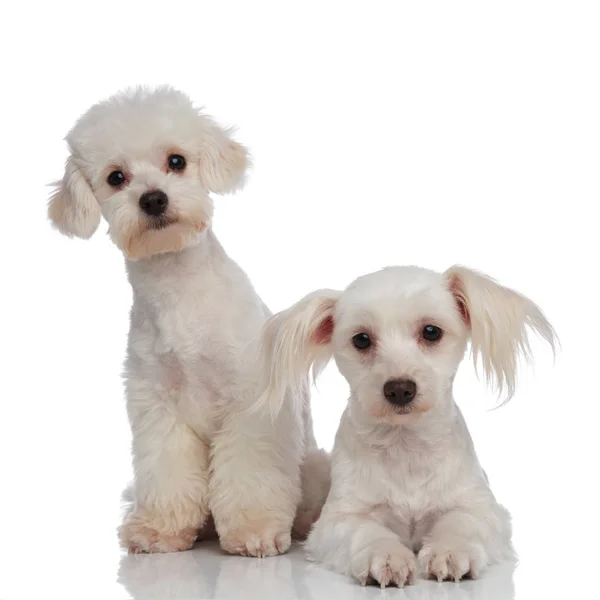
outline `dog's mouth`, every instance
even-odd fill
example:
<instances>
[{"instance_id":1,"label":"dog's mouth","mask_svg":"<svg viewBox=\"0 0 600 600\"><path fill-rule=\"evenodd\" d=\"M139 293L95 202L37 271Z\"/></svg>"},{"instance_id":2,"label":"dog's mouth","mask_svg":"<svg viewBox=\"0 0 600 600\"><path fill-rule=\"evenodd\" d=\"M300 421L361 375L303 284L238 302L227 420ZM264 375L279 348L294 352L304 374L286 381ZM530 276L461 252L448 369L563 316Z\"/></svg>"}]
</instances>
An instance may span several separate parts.
<instances>
[{"instance_id":1,"label":"dog's mouth","mask_svg":"<svg viewBox=\"0 0 600 600\"><path fill-rule=\"evenodd\" d=\"M162 215L149 219L148 224L148 229L155 231L159 231L179 222L177 220L167 216Z\"/></svg>"},{"instance_id":2,"label":"dog's mouth","mask_svg":"<svg viewBox=\"0 0 600 600\"><path fill-rule=\"evenodd\" d=\"M415 422L431 409L433 405L432 401L428 395L418 394L412 402L402 405L395 405L384 398L380 397L375 401L371 401L367 404L370 415L376 419L392 424L403 424Z\"/></svg>"},{"instance_id":3,"label":"dog's mouth","mask_svg":"<svg viewBox=\"0 0 600 600\"><path fill-rule=\"evenodd\" d=\"M195 221L164 216L158 216L139 223L138 228L132 231L129 236L119 246L130 260L136 260L170 252L178 252L198 241L198 234L204 231L207 226L207 222L199 219Z\"/></svg>"}]
</instances>

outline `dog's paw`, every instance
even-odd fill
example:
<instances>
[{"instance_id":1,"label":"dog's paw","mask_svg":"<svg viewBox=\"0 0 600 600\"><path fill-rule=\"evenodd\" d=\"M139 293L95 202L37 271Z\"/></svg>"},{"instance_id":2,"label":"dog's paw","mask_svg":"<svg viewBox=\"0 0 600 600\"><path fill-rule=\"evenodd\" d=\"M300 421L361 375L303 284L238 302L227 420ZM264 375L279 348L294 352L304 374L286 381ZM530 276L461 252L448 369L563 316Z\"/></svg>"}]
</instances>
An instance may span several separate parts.
<instances>
[{"instance_id":1,"label":"dog's paw","mask_svg":"<svg viewBox=\"0 0 600 600\"><path fill-rule=\"evenodd\" d=\"M438 580L440 582L446 580L453 580L457 582L466 577L473 579L477 578L487 563L485 552L480 545L461 542L455 543L437 543L426 544L420 551L418 557L421 571L426 578Z\"/></svg>"},{"instance_id":2,"label":"dog's paw","mask_svg":"<svg viewBox=\"0 0 600 600\"><path fill-rule=\"evenodd\" d=\"M220 540L221 548L226 552L237 555L261 558L280 555L288 551L291 545L291 533L289 527L282 527L279 523L256 524L248 523L246 526L228 531L227 534L221 536Z\"/></svg>"},{"instance_id":3,"label":"dog's paw","mask_svg":"<svg viewBox=\"0 0 600 600\"><path fill-rule=\"evenodd\" d=\"M190 549L193 545L198 535L198 529L192 527L188 527L175 533L167 533L159 531L153 527L135 518L125 522L119 529L119 536L122 546L127 549L130 554L149 553L162 553L183 551Z\"/></svg>"},{"instance_id":4,"label":"dog's paw","mask_svg":"<svg viewBox=\"0 0 600 600\"><path fill-rule=\"evenodd\" d=\"M399 542L381 543L374 547L372 551L365 556L366 560L357 560L353 566L353 574L362 586L376 582L383 588L394 585L400 588L413 583L417 570L417 562L412 551Z\"/></svg>"}]
</instances>

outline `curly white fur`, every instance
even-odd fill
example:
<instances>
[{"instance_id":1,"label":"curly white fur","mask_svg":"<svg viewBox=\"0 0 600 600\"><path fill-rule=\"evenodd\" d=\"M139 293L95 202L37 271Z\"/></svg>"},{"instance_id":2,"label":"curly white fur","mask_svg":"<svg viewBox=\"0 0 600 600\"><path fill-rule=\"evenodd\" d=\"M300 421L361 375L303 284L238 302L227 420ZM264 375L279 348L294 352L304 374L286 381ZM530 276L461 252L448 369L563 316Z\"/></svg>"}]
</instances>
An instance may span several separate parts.
<instances>
[{"instance_id":1,"label":"curly white fur","mask_svg":"<svg viewBox=\"0 0 600 600\"><path fill-rule=\"evenodd\" d=\"M298 511L294 533L303 536L319 513L329 486L328 456L316 449L307 399L287 404L273 423L267 412L247 410L256 400L259 385L255 357L260 329L270 314L244 273L226 254L211 229L213 203L208 192L225 193L241 188L249 162L246 150L212 120L195 108L185 95L168 87L131 89L96 105L82 116L67 137L70 153L63 178L49 202L49 219L65 235L90 238L104 216L112 239L125 255L127 271L133 290L133 306L125 371L127 407L132 430L134 471L133 505L120 531L121 543L132 552L159 552L189 549L212 512L222 547L228 552L258 556L273 555L288 550L293 522ZM159 190L168 196L168 206L161 217L145 214L140 203L141 194ZM185 157L186 169L172 170L167 159L173 154ZM123 185L113 186L107 179L115 170L123 174Z\"/></svg>"},{"instance_id":2,"label":"curly white fur","mask_svg":"<svg viewBox=\"0 0 600 600\"><path fill-rule=\"evenodd\" d=\"M352 391L338 430L332 457L332 487L325 506L307 541L308 556L341 573L355 577L362 584L375 579L381 586L410 584L419 572L439 580L478 576L487 565L513 557L509 512L496 502L452 392L455 375L470 338L475 362L481 360L486 377L498 387L514 393L518 356L529 356L527 327L554 346L555 333L537 306L530 300L469 269L455 266L442 274L414 267L391 267L355 280L344 292L324 290L312 293L294 306L272 318L263 331L266 379L262 401L270 405L274 415L300 394L285 398L288 389L300 390L312 363L333 357ZM416 385L416 396L405 404L393 403L383 392L386 381L408 380ZM372 345L362 350L352 345L353 336L364 333L368 335ZM427 341L423 329L431 324L443 331L438 341Z\"/></svg>"}]
</instances>

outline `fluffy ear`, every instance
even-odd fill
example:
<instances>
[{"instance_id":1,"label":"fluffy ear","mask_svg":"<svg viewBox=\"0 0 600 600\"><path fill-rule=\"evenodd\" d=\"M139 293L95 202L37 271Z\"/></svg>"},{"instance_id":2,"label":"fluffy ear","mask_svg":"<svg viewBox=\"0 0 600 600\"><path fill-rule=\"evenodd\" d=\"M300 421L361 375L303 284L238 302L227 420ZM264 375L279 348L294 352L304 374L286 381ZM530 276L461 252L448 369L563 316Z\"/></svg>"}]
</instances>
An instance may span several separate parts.
<instances>
[{"instance_id":1,"label":"fluffy ear","mask_svg":"<svg viewBox=\"0 0 600 600\"><path fill-rule=\"evenodd\" d=\"M261 336L260 360L263 379L262 393L257 405L261 407L268 406L272 415L276 416L282 406L287 392L291 392L294 402L301 398L312 365L315 379L332 356L331 342L334 326L334 309L341 292L325 289L311 293L290 308L271 317L263 329Z\"/></svg>"},{"instance_id":2,"label":"fluffy ear","mask_svg":"<svg viewBox=\"0 0 600 600\"><path fill-rule=\"evenodd\" d=\"M200 176L205 186L212 192L221 194L235 191L243 187L246 173L250 163L248 152L245 147L231 138L232 131L222 129L212 121L208 121L209 125L204 133L200 156Z\"/></svg>"},{"instance_id":3,"label":"fluffy ear","mask_svg":"<svg viewBox=\"0 0 600 600\"><path fill-rule=\"evenodd\" d=\"M500 394L506 388L508 401L515 393L518 360L523 356L528 362L531 358L528 334L528 329L536 333L548 343L554 352L557 339L554 330L538 306L529 299L510 289L502 286L492 279L475 271L459 266L452 266L445 274L464 321L470 329L472 354L476 369L480 362L487 383L492 385Z\"/></svg>"},{"instance_id":4,"label":"fluffy ear","mask_svg":"<svg viewBox=\"0 0 600 600\"><path fill-rule=\"evenodd\" d=\"M62 180L53 184L56 188L49 201L48 208L48 216L55 227L62 233L70 237L75 236L86 239L90 238L97 228L101 218L99 205L83 175L74 163L71 156L66 163L65 173Z\"/></svg>"}]
</instances>

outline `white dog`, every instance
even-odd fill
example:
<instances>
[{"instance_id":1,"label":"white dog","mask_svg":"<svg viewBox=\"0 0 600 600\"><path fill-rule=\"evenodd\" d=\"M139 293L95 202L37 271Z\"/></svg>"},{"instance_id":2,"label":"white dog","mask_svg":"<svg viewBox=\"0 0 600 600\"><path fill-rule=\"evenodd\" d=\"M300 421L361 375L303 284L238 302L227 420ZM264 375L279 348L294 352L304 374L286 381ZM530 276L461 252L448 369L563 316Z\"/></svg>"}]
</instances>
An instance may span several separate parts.
<instances>
[{"instance_id":1,"label":"white dog","mask_svg":"<svg viewBox=\"0 0 600 600\"><path fill-rule=\"evenodd\" d=\"M185 95L165 86L154 89L139 88L119 94L90 108L66 137L70 151L65 173L49 203L49 218L62 233L89 239L103 216L108 223L111 240L123 251L134 296L125 373L127 405L133 436L134 505L120 530L121 543L132 552L165 552L189 549L212 513L223 549L231 553L265 556L286 552L290 545L290 531L297 515L295 533L302 538L318 515L328 490L328 457L316 448L308 404L298 407L291 402L273 424L269 415L247 410L256 400L260 378L254 362L260 331L269 314L244 272L227 256L211 229L213 203L208 192L227 193L242 187L249 160L245 149L215 122L195 108Z\"/></svg>"},{"instance_id":2,"label":"white dog","mask_svg":"<svg viewBox=\"0 0 600 600\"><path fill-rule=\"evenodd\" d=\"M336 571L355 577L362 585L374 579L384 586L409 584L420 569L428 577L440 580L477 577L488 564L512 558L510 514L496 501L477 458L470 435L452 393L453 380L470 339L476 366L480 359L486 378L512 395L515 388L517 361L521 355L529 358L528 327L539 334L554 347L555 333L537 306L528 299L471 270L455 266L442 274L414 267L393 267L359 278L343 292L322 290L309 295L291 308L273 317L264 330L263 348L268 360L268 380L262 402L270 404L275 414L285 403L285 390L302 388L312 363L316 374L332 356L352 391L338 431L333 452L331 493L306 543L309 556Z\"/></svg>"}]
</instances>

